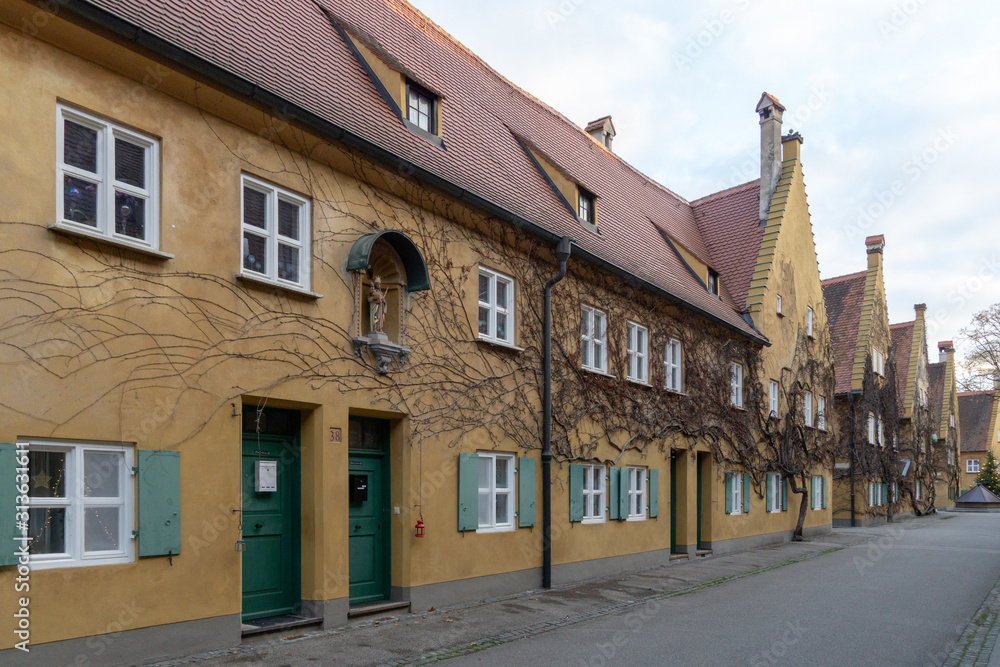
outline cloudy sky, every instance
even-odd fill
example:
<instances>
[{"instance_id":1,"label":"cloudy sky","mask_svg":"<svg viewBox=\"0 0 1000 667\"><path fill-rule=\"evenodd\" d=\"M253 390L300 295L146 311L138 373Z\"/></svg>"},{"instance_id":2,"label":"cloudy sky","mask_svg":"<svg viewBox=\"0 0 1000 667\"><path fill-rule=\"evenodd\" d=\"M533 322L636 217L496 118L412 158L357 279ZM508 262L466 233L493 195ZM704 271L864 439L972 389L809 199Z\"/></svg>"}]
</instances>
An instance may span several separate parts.
<instances>
[{"instance_id":1,"label":"cloudy sky","mask_svg":"<svg viewBox=\"0 0 1000 667\"><path fill-rule=\"evenodd\" d=\"M804 134L803 167L823 278L865 269L864 236L885 233L886 289L892 323L913 319L913 303L927 302L931 356L936 361L936 341L955 337L974 312L1000 301L1000 7L994 0L843 0L814 2L727 0L692 3L631 0L510 0L500 3L473 3L457 0L412 0L417 7L501 73L579 124L611 113L618 133L614 148L620 156L689 200L759 177L759 128L754 106L765 89L785 104L784 127Z\"/></svg>"}]
</instances>

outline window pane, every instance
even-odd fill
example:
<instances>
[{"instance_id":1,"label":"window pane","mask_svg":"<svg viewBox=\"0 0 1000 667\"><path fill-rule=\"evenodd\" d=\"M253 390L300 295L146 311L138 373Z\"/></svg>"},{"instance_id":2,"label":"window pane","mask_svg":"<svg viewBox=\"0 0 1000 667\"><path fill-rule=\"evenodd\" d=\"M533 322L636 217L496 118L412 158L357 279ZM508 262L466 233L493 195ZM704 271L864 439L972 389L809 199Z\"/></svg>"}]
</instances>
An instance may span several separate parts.
<instances>
[{"instance_id":1,"label":"window pane","mask_svg":"<svg viewBox=\"0 0 1000 667\"><path fill-rule=\"evenodd\" d=\"M266 228L266 215L267 195L259 192L248 187L244 187L244 223L264 229Z\"/></svg>"},{"instance_id":2,"label":"window pane","mask_svg":"<svg viewBox=\"0 0 1000 667\"><path fill-rule=\"evenodd\" d=\"M490 303L489 290L490 276L481 273L479 276L479 301L485 303Z\"/></svg>"},{"instance_id":3,"label":"window pane","mask_svg":"<svg viewBox=\"0 0 1000 667\"><path fill-rule=\"evenodd\" d=\"M605 319L603 315L595 315L594 338L603 341L605 334Z\"/></svg>"},{"instance_id":4,"label":"window pane","mask_svg":"<svg viewBox=\"0 0 1000 667\"><path fill-rule=\"evenodd\" d=\"M479 309L479 315L478 328L480 334L489 335L489 309L481 306Z\"/></svg>"},{"instance_id":5,"label":"window pane","mask_svg":"<svg viewBox=\"0 0 1000 667\"><path fill-rule=\"evenodd\" d=\"M145 239L145 217L146 199L115 191L115 233L138 239Z\"/></svg>"},{"instance_id":6,"label":"window pane","mask_svg":"<svg viewBox=\"0 0 1000 667\"><path fill-rule=\"evenodd\" d=\"M299 206L279 199L278 206L278 231L280 235L293 239L299 240Z\"/></svg>"},{"instance_id":7,"label":"window pane","mask_svg":"<svg viewBox=\"0 0 1000 667\"><path fill-rule=\"evenodd\" d=\"M596 368L602 368L602 350L600 346L595 344L594 349L594 359L593 366Z\"/></svg>"},{"instance_id":8,"label":"window pane","mask_svg":"<svg viewBox=\"0 0 1000 667\"><path fill-rule=\"evenodd\" d=\"M496 304L498 308L506 310L507 308L507 289L508 283L504 281L498 280L496 282Z\"/></svg>"},{"instance_id":9,"label":"window pane","mask_svg":"<svg viewBox=\"0 0 1000 667\"><path fill-rule=\"evenodd\" d=\"M505 524L510 522L509 512L508 493L498 493L495 500L496 514L496 524Z\"/></svg>"},{"instance_id":10,"label":"window pane","mask_svg":"<svg viewBox=\"0 0 1000 667\"><path fill-rule=\"evenodd\" d=\"M33 498L61 498L66 496L65 482L66 452L29 451L29 496Z\"/></svg>"},{"instance_id":11,"label":"window pane","mask_svg":"<svg viewBox=\"0 0 1000 667\"><path fill-rule=\"evenodd\" d=\"M116 137L115 142L115 180L141 188L145 188L145 159L146 149L142 147Z\"/></svg>"},{"instance_id":12,"label":"window pane","mask_svg":"<svg viewBox=\"0 0 1000 667\"><path fill-rule=\"evenodd\" d=\"M492 459L481 455L478 459L479 465L479 489L489 489L491 485L490 483L492 470Z\"/></svg>"},{"instance_id":13,"label":"window pane","mask_svg":"<svg viewBox=\"0 0 1000 667\"><path fill-rule=\"evenodd\" d=\"M586 366L590 366L590 344L587 342L585 340L582 346L581 355L582 365Z\"/></svg>"},{"instance_id":14,"label":"window pane","mask_svg":"<svg viewBox=\"0 0 1000 667\"><path fill-rule=\"evenodd\" d=\"M120 509L115 507L108 508L87 508L85 512L85 522L84 551L101 551L118 550L120 538L119 517Z\"/></svg>"},{"instance_id":15,"label":"window pane","mask_svg":"<svg viewBox=\"0 0 1000 667\"><path fill-rule=\"evenodd\" d=\"M68 164L93 173L97 173L97 147L98 131L94 129L66 120L64 127L64 152L63 161Z\"/></svg>"},{"instance_id":16,"label":"window pane","mask_svg":"<svg viewBox=\"0 0 1000 667\"><path fill-rule=\"evenodd\" d=\"M509 476L509 459L503 458L496 458L496 489L507 489L510 485L508 480Z\"/></svg>"},{"instance_id":17,"label":"window pane","mask_svg":"<svg viewBox=\"0 0 1000 667\"><path fill-rule=\"evenodd\" d=\"M63 196L64 218L79 223L95 227L97 226L97 197L98 185L69 175L64 175L64 189Z\"/></svg>"},{"instance_id":18,"label":"window pane","mask_svg":"<svg viewBox=\"0 0 1000 667\"><path fill-rule=\"evenodd\" d=\"M497 327L496 337L501 340L507 340L507 329L506 331L507 318L506 314L498 313L496 317L496 329Z\"/></svg>"},{"instance_id":19,"label":"window pane","mask_svg":"<svg viewBox=\"0 0 1000 667\"><path fill-rule=\"evenodd\" d=\"M592 313L587 310L583 310L581 318L581 335L584 337L590 337L590 321Z\"/></svg>"},{"instance_id":20,"label":"window pane","mask_svg":"<svg viewBox=\"0 0 1000 667\"><path fill-rule=\"evenodd\" d=\"M279 278L295 282L299 282L299 249L295 247L278 243L278 274Z\"/></svg>"},{"instance_id":21,"label":"window pane","mask_svg":"<svg viewBox=\"0 0 1000 667\"><path fill-rule=\"evenodd\" d=\"M113 498L119 496L120 465L122 461L122 455L114 452L85 452L84 457L84 496L89 497L108 497Z\"/></svg>"},{"instance_id":22,"label":"window pane","mask_svg":"<svg viewBox=\"0 0 1000 667\"><path fill-rule=\"evenodd\" d=\"M245 269L251 270L260 273L266 273L266 251L267 239L250 233L244 233L243 254L244 258L243 265Z\"/></svg>"},{"instance_id":23,"label":"window pane","mask_svg":"<svg viewBox=\"0 0 1000 667\"><path fill-rule=\"evenodd\" d=\"M487 491L486 493L480 493L479 498L479 526L489 526L491 522L490 519L490 495Z\"/></svg>"},{"instance_id":24,"label":"window pane","mask_svg":"<svg viewBox=\"0 0 1000 667\"><path fill-rule=\"evenodd\" d=\"M66 553L65 540L65 508L30 508L29 513L28 531L29 543L29 553L36 554Z\"/></svg>"},{"instance_id":25,"label":"window pane","mask_svg":"<svg viewBox=\"0 0 1000 667\"><path fill-rule=\"evenodd\" d=\"M593 480L593 484L592 488L596 490L601 489L603 478L603 472L602 468L598 467L594 467L592 470Z\"/></svg>"}]
</instances>

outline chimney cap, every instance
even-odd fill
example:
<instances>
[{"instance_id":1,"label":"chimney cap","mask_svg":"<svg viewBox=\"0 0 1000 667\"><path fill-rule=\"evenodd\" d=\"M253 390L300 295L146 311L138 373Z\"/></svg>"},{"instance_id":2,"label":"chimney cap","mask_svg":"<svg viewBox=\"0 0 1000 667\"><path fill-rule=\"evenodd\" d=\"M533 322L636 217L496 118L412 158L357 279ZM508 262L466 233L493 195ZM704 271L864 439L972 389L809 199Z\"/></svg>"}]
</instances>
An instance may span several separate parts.
<instances>
[{"instance_id":1,"label":"chimney cap","mask_svg":"<svg viewBox=\"0 0 1000 667\"><path fill-rule=\"evenodd\" d=\"M938 349L944 351L954 351L954 345L953 341L950 340L946 341L940 341L938 344Z\"/></svg>"},{"instance_id":2,"label":"chimney cap","mask_svg":"<svg viewBox=\"0 0 1000 667\"><path fill-rule=\"evenodd\" d=\"M782 138L783 143L788 141L797 140L800 144L804 143L804 139L802 135L798 132L790 129L788 134L784 135Z\"/></svg>"},{"instance_id":3,"label":"chimney cap","mask_svg":"<svg viewBox=\"0 0 1000 667\"><path fill-rule=\"evenodd\" d=\"M919 303L914 305L914 307L915 311L919 313L927 310L927 305L924 303Z\"/></svg>"},{"instance_id":4,"label":"chimney cap","mask_svg":"<svg viewBox=\"0 0 1000 667\"><path fill-rule=\"evenodd\" d=\"M865 239L865 244L869 253L876 252L882 252L885 246L885 242L884 235L878 235L870 236Z\"/></svg>"},{"instance_id":5,"label":"chimney cap","mask_svg":"<svg viewBox=\"0 0 1000 667\"><path fill-rule=\"evenodd\" d=\"M756 107L756 111L760 113L765 109L773 106L782 112L786 108L781 104L779 100L765 91L762 95Z\"/></svg>"}]
</instances>

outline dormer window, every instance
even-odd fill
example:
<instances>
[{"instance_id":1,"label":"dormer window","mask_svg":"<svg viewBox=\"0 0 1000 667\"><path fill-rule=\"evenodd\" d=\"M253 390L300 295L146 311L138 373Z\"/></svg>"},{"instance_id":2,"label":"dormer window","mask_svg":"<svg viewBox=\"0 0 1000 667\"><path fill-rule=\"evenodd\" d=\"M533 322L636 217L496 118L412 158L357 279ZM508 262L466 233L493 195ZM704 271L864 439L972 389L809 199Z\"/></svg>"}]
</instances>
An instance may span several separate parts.
<instances>
[{"instance_id":1,"label":"dormer window","mask_svg":"<svg viewBox=\"0 0 1000 667\"><path fill-rule=\"evenodd\" d=\"M437 134L437 97L416 83L407 80L407 119L419 129L432 134Z\"/></svg>"},{"instance_id":2,"label":"dormer window","mask_svg":"<svg viewBox=\"0 0 1000 667\"><path fill-rule=\"evenodd\" d=\"M708 275L708 291L712 294L718 297L720 293L719 290L719 274L715 271L709 268Z\"/></svg>"},{"instance_id":3,"label":"dormer window","mask_svg":"<svg viewBox=\"0 0 1000 667\"><path fill-rule=\"evenodd\" d=\"M595 196L581 187L579 188L578 211L578 217L580 221L593 225L595 224Z\"/></svg>"}]
</instances>

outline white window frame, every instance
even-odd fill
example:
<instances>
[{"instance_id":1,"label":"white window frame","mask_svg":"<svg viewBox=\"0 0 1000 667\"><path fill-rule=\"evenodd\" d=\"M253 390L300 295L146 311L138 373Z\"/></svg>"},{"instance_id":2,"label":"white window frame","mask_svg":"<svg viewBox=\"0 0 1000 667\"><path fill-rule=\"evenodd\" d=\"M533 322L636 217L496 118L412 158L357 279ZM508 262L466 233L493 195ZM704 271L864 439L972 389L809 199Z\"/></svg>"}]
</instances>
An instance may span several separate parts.
<instances>
[{"instance_id":1,"label":"white window frame","mask_svg":"<svg viewBox=\"0 0 1000 667\"><path fill-rule=\"evenodd\" d=\"M582 305L582 323L589 323L585 331L581 325L581 364L584 369L600 373L607 374L608 362L607 335L607 317L605 312L590 306ZM593 364L596 349L601 349L601 365ZM584 349L586 353L587 363L583 363ZM601 326L597 327L597 321L601 321ZM596 335L597 330L601 332L600 336Z\"/></svg>"},{"instance_id":2,"label":"white window frame","mask_svg":"<svg viewBox=\"0 0 1000 667\"><path fill-rule=\"evenodd\" d=\"M731 405L741 409L743 408L743 365L736 362L731 362L730 367L730 399Z\"/></svg>"},{"instance_id":3,"label":"white window frame","mask_svg":"<svg viewBox=\"0 0 1000 667\"><path fill-rule=\"evenodd\" d=\"M877 434L879 447L885 447L884 428L884 423L883 419L881 415L879 415L877 421L878 432Z\"/></svg>"},{"instance_id":4,"label":"white window frame","mask_svg":"<svg viewBox=\"0 0 1000 667\"><path fill-rule=\"evenodd\" d=\"M648 368L649 334L648 328L631 321L627 321L627 333L628 339L627 343L628 361L627 378L631 381L642 384L648 384L649 378Z\"/></svg>"},{"instance_id":5,"label":"white window frame","mask_svg":"<svg viewBox=\"0 0 1000 667\"><path fill-rule=\"evenodd\" d=\"M773 513L782 511L782 498L784 486L782 477L780 473L767 473L771 480L771 492L767 500L767 511Z\"/></svg>"},{"instance_id":6,"label":"white window frame","mask_svg":"<svg viewBox=\"0 0 1000 667\"><path fill-rule=\"evenodd\" d=\"M953 412L949 417L949 426L953 429L956 425L956 418Z\"/></svg>"},{"instance_id":7,"label":"white window frame","mask_svg":"<svg viewBox=\"0 0 1000 667\"><path fill-rule=\"evenodd\" d=\"M778 315L782 315L782 297L779 293L776 296L776 312Z\"/></svg>"},{"instance_id":8,"label":"white window frame","mask_svg":"<svg viewBox=\"0 0 1000 667\"><path fill-rule=\"evenodd\" d=\"M670 338L665 346L664 355L665 389L679 393L681 393L683 385L683 351L682 346L679 340Z\"/></svg>"},{"instance_id":9,"label":"white window frame","mask_svg":"<svg viewBox=\"0 0 1000 667\"><path fill-rule=\"evenodd\" d=\"M868 444L876 445L875 416L873 413L869 413L868 420Z\"/></svg>"},{"instance_id":10,"label":"white window frame","mask_svg":"<svg viewBox=\"0 0 1000 667\"><path fill-rule=\"evenodd\" d=\"M65 452L66 471L64 484L65 498L28 498L28 508L65 508L65 536L66 552L58 554L31 554L30 559L31 569L48 569L128 563L135 561L135 543L133 536L135 525L135 482L132 472L134 465L134 450L132 446L48 440L34 440L22 443L29 451ZM84 455L88 452L122 454L118 472L119 496L114 498L84 497ZM114 551L85 551L85 510L94 507L116 507L119 511L119 549Z\"/></svg>"},{"instance_id":11,"label":"white window frame","mask_svg":"<svg viewBox=\"0 0 1000 667\"><path fill-rule=\"evenodd\" d=\"M812 307L807 307L807 334L810 338L814 337L814 312Z\"/></svg>"},{"instance_id":12,"label":"white window frame","mask_svg":"<svg viewBox=\"0 0 1000 667\"><path fill-rule=\"evenodd\" d=\"M981 472L981 467L979 459L970 459L972 458L966 460L966 473L971 474L977 474Z\"/></svg>"},{"instance_id":13,"label":"white window frame","mask_svg":"<svg viewBox=\"0 0 1000 667\"><path fill-rule=\"evenodd\" d=\"M487 334L478 330L479 339L510 346L514 346L514 311L514 280L508 276L484 267L479 266L479 277L486 276L489 280L487 303L477 296L479 308L484 308L488 310ZM506 315L507 319L506 337L502 338L496 335L497 314ZM501 308L497 302L497 283L505 284L507 291L507 307Z\"/></svg>"},{"instance_id":14,"label":"white window frame","mask_svg":"<svg viewBox=\"0 0 1000 667\"><path fill-rule=\"evenodd\" d=\"M821 510L823 502L822 495L823 491L824 477L819 475L814 475L811 479L812 483L811 488L812 510Z\"/></svg>"},{"instance_id":15,"label":"white window frame","mask_svg":"<svg viewBox=\"0 0 1000 667\"><path fill-rule=\"evenodd\" d=\"M56 222L55 227L141 249L158 251L160 220L160 172L159 141L153 137L139 133L124 126L58 103L57 112ZM84 180L97 186L96 227L68 219L65 214L64 175ZM65 124L67 120L97 131L96 162L96 174L65 163ZM139 239L115 232L115 190L146 200L145 219L145 238ZM142 188L115 180L115 141L116 137L145 149L144 171L146 186Z\"/></svg>"},{"instance_id":16,"label":"white window frame","mask_svg":"<svg viewBox=\"0 0 1000 667\"><path fill-rule=\"evenodd\" d=\"M743 513L743 475L739 473L730 473L731 485L731 495L730 502L731 510L730 515L739 515Z\"/></svg>"},{"instance_id":17,"label":"white window frame","mask_svg":"<svg viewBox=\"0 0 1000 667\"><path fill-rule=\"evenodd\" d=\"M718 273L711 269L709 269L707 286L708 292L721 300L720 278Z\"/></svg>"},{"instance_id":18,"label":"white window frame","mask_svg":"<svg viewBox=\"0 0 1000 667\"><path fill-rule=\"evenodd\" d=\"M516 457L512 454L492 452L477 452L480 462L485 459L490 461L490 467L489 486L485 488L478 486L478 497L481 504L486 497L490 513L490 520L487 524L480 523L476 533L505 532L514 531L516 527L515 503L516 475ZM508 477L509 488L498 489L496 485L496 472L497 460L507 460L510 473ZM509 522L499 524L496 520L496 496L505 493L507 497Z\"/></svg>"},{"instance_id":19,"label":"white window frame","mask_svg":"<svg viewBox=\"0 0 1000 667\"><path fill-rule=\"evenodd\" d=\"M769 391L769 415L772 417L778 417L780 397L780 385L778 381L774 380L770 380Z\"/></svg>"},{"instance_id":20,"label":"white window frame","mask_svg":"<svg viewBox=\"0 0 1000 667\"><path fill-rule=\"evenodd\" d=\"M584 477L583 488L583 523L601 523L606 520L607 504L607 467L602 464L582 464ZM598 473L599 488L593 488L594 473L596 469ZM597 506L601 509L597 515L593 514L594 499L595 495L597 499Z\"/></svg>"},{"instance_id":21,"label":"white window frame","mask_svg":"<svg viewBox=\"0 0 1000 667\"><path fill-rule=\"evenodd\" d=\"M627 520L632 521L646 520L647 516L648 493L647 482L647 469L644 467L627 466L628 484L628 495L629 503Z\"/></svg>"},{"instance_id":22,"label":"white window frame","mask_svg":"<svg viewBox=\"0 0 1000 667\"><path fill-rule=\"evenodd\" d=\"M922 493L923 489L921 480L916 480L915 485L915 500L922 500Z\"/></svg>"},{"instance_id":23,"label":"white window frame","mask_svg":"<svg viewBox=\"0 0 1000 667\"><path fill-rule=\"evenodd\" d=\"M826 401L824 396L820 395L817 398L817 420L816 424L818 429L822 431L826 431L825 411L826 413Z\"/></svg>"},{"instance_id":24,"label":"white window frame","mask_svg":"<svg viewBox=\"0 0 1000 667\"><path fill-rule=\"evenodd\" d=\"M813 397L812 392L808 390L804 392L804 422L806 427L814 428L813 417Z\"/></svg>"},{"instance_id":25,"label":"white window frame","mask_svg":"<svg viewBox=\"0 0 1000 667\"><path fill-rule=\"evenodd\" d=\"M310 203L308 199L279 186L246 174L242 174L240 184L240 198L239 275L255 280L298 291L311 291L311 222ZM244 267L244 236L246 232L266 238L267 255L266 260L266 272L258 272ZM248 188L266 196L265 229L246 224L244 188ZM278 248L279 243L299 249L299 282L278 278ZM284 201L299 207L299 239L292 239L279 234L278 225L279 201Z\"/></svg>"}]
</instances>

